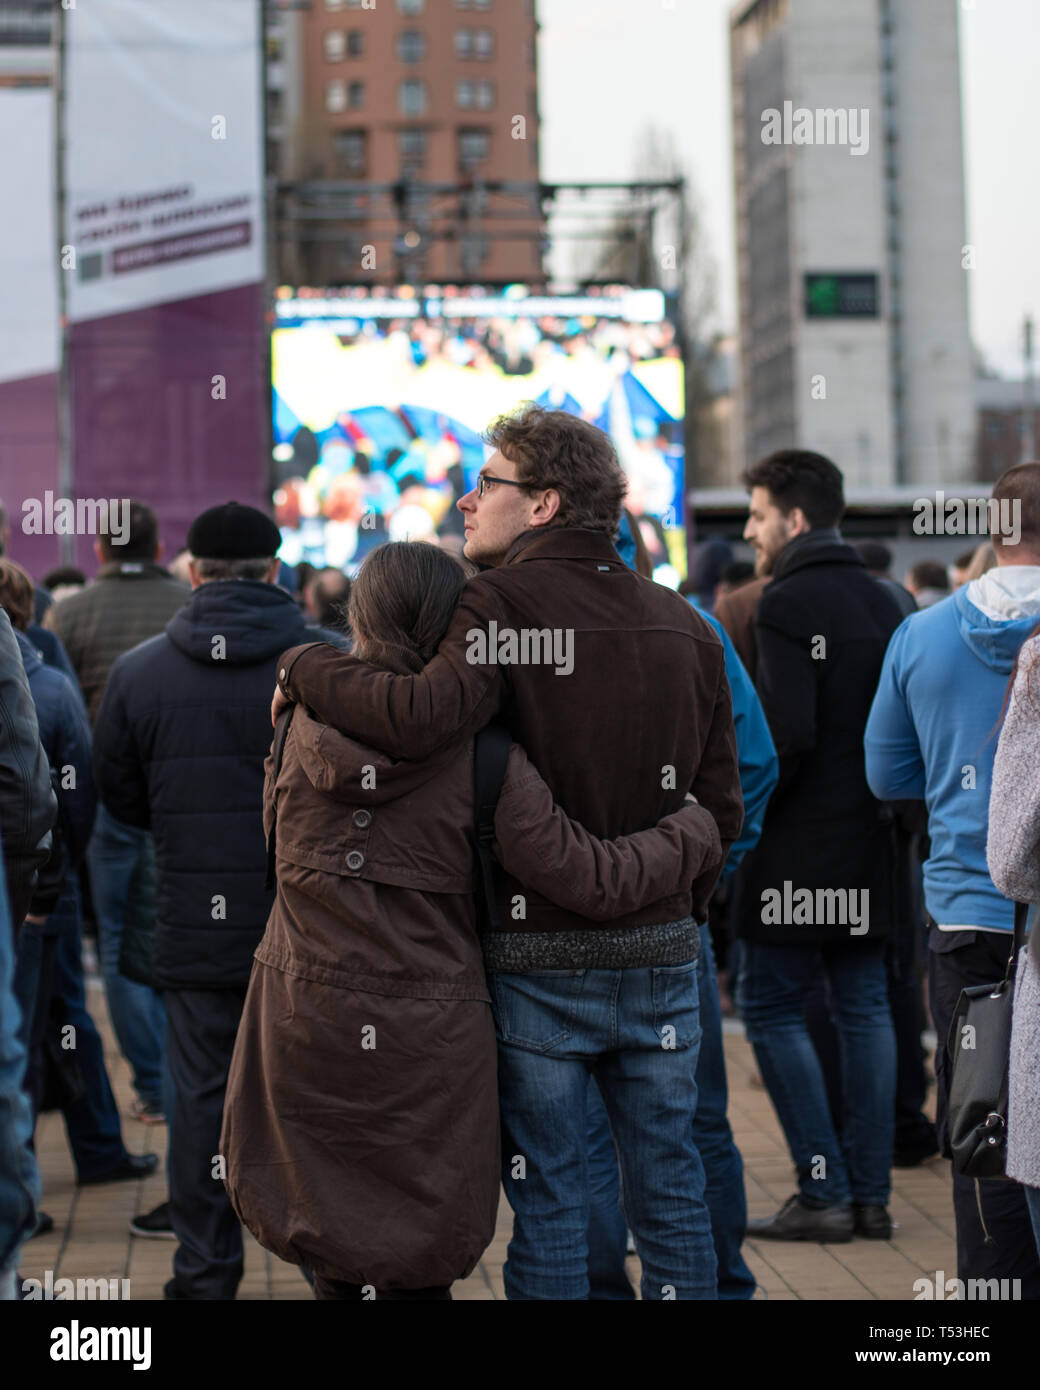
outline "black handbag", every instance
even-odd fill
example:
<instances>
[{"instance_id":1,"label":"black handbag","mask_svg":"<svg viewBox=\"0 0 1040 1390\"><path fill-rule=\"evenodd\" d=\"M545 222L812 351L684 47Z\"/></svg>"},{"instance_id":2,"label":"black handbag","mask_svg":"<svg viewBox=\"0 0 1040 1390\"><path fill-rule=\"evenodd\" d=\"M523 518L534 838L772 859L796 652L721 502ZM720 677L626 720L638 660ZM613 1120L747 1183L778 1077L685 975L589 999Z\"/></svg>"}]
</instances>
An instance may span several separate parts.
<instances>
[{"instance_id":1,"label":"black handbag","mask_svg":"<svg viewBox=\"0 0 1040 1390\"><path fill-rule=\"evenodd\" d=\"M1008 1085L1015 965L1025 934L1028 905L1016 903L1012 947L1003 978L994 984L963 988L952 1018L946 1046L950 1065L950 1088L947 1108L949 1139L954 1172L977 1180L1006 1178Z\"/></svg>"}]
</instances>

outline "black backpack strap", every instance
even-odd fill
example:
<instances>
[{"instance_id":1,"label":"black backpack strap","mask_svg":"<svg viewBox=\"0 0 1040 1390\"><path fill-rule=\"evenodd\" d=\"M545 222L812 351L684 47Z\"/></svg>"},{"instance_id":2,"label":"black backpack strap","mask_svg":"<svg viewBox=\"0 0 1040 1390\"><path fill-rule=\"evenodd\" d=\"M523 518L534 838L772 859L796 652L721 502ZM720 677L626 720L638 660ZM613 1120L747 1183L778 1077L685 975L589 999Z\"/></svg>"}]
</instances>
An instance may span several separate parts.
<instances>
[{"instance_id":1,"label":"black backpack strap","mask_svg":"<svg viewBox=\"0 0 1040 1390\"><path fill-rule=\"evenodd\" d=\"M500 725L491 724L477 733L475 740L475 806L478 856L481 870L483 898L482 929L499 930L499 924L495 891L496 868L491 848L495 837L494 821L497 805L505 776L508 757L512 741L509 731Z\"/></svg>"},{"instance_id":2,"label":"black backpack strap","mask_svg":"<svg viewBox=\"0 0 1040 1390\"><path fill-rule=\"evenodd\" d=\"M265 882L265 890L270 892L276 888L276 847L277 793L276 786L282 763L286 739L296 704L291 704L280 715L276 725L272 746L273 766L273 785L275 789L272 802L272 821L267 840L267 870Z\"/></svg>"}]
</instances>

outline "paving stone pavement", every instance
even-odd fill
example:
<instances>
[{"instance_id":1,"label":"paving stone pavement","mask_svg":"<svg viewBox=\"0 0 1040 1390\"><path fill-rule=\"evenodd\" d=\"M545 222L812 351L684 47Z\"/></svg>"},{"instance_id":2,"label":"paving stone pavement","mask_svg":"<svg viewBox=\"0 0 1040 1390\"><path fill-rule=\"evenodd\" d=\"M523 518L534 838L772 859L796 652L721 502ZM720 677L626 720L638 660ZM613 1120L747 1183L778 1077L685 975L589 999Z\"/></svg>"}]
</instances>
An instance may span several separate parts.
<instances>
[{"instance_id":1,"label":"paving stone pavement","mask_svg":"<svg viewBox=\"0 0 1040 1390\"><path fill-rule=\"evenodd\" d=\"M956 1268L949 1162L937 1158L917 1168L895 1171L891 1213L897 1225L890 1242L855 1240L845 1246L747 1241L744 1254L760 1286L755 1297L776 1300L913 1300L913 1281ZM77 1189L60 1113L49 1113L39 1119L37 1146L44 1188L43 1206L55 1220L54 1232L31 1241L22 1252L21 1277L43 1280L48 1269L54 1278L128 1279L131 1299L161 1299L163 1286L171 1274L173 1242L131 1237L127 1226L132 1215L150 1210L165 1199L164 1163L146 1180ZM752 1053L739 1024L727 1020L725 1041L730 1089L730 1119L743 1156L750 1217L770 1216L795 1189L793 1172L776 1118L764 1090L756 1083ZM166 1153L166 1126L141 1124L128 1117L132 1093L128 1068L115 1046L99 981L88 975L88 1001L103 1036L110 1076L124 1119L124 1139L130 1151ZM311 1299L311 1292L298 1270L265 1251L246 1233L245 1274L238 1294L241 1299ZM511 1229L511 1211L502 1198L495 1237L472 1276L454 1285L453 1298L460 1300L504 1300L502 1269ZM631 1257L628 1271L638 1288L639 1260Z\"/></svg>"}]
</instances>

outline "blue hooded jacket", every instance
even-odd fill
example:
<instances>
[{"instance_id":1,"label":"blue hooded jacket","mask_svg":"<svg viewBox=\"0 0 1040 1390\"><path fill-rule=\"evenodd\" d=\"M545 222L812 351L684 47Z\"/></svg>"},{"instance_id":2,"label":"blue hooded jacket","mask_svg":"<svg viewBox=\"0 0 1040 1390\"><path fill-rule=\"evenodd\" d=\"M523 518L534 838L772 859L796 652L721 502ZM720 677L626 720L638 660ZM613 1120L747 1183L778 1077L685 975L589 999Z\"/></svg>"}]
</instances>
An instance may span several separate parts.
<instances>
[{"instance_id":1,"label":"blue hooded jacket","mask_svg":"<svg viewBox=\"0 0 1040 1390\"><path fill-rule=\"evenodd\" d=\"M989 616L967 597L977 589L972 583L937 604L905 619L891 638L865 732L866 772L871 791L881 799L924 799L928 810L931 853L924 867L925 902L930 915L939 925L1013 929L1013 905L1000 894L987 873L986 844L992 771L1007 685L1022 644L1037 625L1040 613L998 620Z\"/></svg>"}]
</instances>

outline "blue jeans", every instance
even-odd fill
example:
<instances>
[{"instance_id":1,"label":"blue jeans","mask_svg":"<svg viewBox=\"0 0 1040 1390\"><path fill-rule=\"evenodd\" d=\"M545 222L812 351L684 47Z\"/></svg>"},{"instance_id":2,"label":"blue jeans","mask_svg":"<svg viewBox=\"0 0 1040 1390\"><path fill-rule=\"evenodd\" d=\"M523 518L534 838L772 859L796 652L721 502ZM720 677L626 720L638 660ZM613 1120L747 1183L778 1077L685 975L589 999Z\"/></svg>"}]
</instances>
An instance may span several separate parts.
<instances>
[{"instance_id":1,"label":"blue jeans","mask_svg":"<svg viewBox=\"0 0 1040 1390\"><path fill-rule=\"evenodd\" d=\"M763 1079L783 1129L797 1171L801 1195L809 1206L858 1204L888 1205L893 1144L896 1059L882 942L853 941L816 946L775 946L746 941L738 989L738 1006ZM840 1040L844 1126L840 1141L833 1126L822 1069L807 1027L804 1001L821 969L826 973Z\"/></svg>"},{"instance_id":2,"label":"blue jeans","mask_svg":"<svg viewBox=\"0 0 1040 1390\"><path fill-rule=\"evenodd\" d=\"M492 973L489 978L498 1042L503 1181L516 1220L503 1275L509 1300L586 1300L589 1295L588 1248L590 1185L587 1136L589 1079L594 1077L604 1101L621 1166L625 1206L643 1268L642 1295L645 1300L708 1300L716 1298L716 1262L704 1192L704 1169L693 1141L691 1120L697 1104L696 1071L701 1032L695 960L679 966L606 970L547 971L534 974Z\"/></svg>"},{"instance_id":3,"label":"blue jeans","mask_svg":"<svg viewBox=\"0 0 1040 1390\"><path fill-rule=\"evenodd\" d=\"M727 1117L728 1092L716 969L710 934L706 926L701 929L701 953L698 970L699 1005L702 1036L696 1069L697 1107L693 1120L693 1137L706 1174L705 1201L708 1206L718 1267L718 1296L720 1300L751 1300L757 1284L741 1253L747 1221L743 1166ZM594 1085L589 1086L589 1165L592 1202L589 1236L590 1284L593 1298L614 1300L634 1297L624 1269L627 1231L619 1202L618 1170L605 1109Z\"/></svg>"},{"instance_id":4,"label":"blue jeans","mask_svg":"<svg viewBox=\"0 0 1040 1390\"><path fill-rule=\"evenodd\" d=\"M132 1069L134 1086L142 1100L161 1104L161 1077L165 1030L165 1016L161 996L151 988L127 979L119 973L119 958L124 922L134 873L145 856L154 852L150 833L114 820L103 805L99 805L88 858L99 937L99 960L110 1016L119 1047ZM154 913L153 903L142 906Z\"/></svg>"},{"instance_id":5,"label":"blue jeans","mask_svg":"<svg viewBox=\"0 0 1040 1390\"><path fill-rule=\"evenodd\" d=\"M1040 1189L1023 1185L1024 1192L1037 1247L1038 1257L1040 1257Z\"/></svg>"},{"instance_id":6,"label":"blue jeans","mask_svg":"<svg viewBox=\"0 0 1040 1390\"><path fill-rule=\"evenodd\" d=\"M127 1153L122 1138L120 1117L105 1065L102 1040L87 1008L81 954L81 936L79 930L73 935L63 934L59 941L52 979L53 993L64 1005L64 1021L75 1028L76 1055L84 1084L84 1097L61 1108L79 1180L100 1175L119 1164Z\"/></svg>"}]
</instances>

